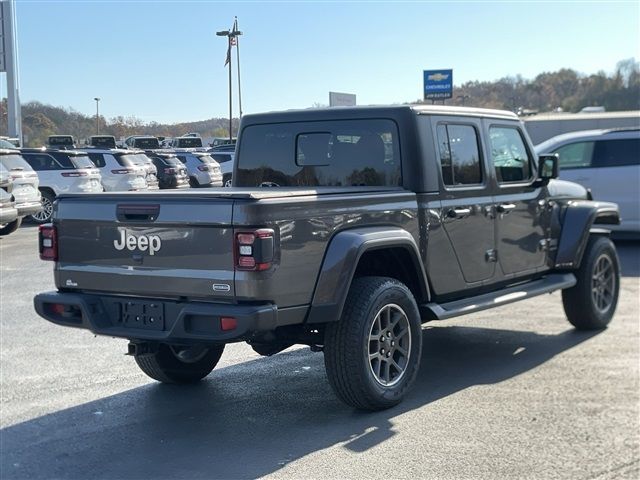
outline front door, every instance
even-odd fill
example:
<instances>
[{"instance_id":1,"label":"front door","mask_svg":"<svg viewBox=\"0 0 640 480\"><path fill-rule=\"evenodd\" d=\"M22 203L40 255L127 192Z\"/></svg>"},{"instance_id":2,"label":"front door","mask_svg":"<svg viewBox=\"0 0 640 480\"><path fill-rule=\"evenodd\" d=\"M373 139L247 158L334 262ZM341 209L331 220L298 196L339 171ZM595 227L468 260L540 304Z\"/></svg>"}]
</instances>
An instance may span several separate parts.
<instances>
[{"instance_id":1,"label":"front door","mask_svg":"<svg viewBox=\"0 0 640 480\"><path fill-rule=\"evenodd\" d=\"M497 253L498 263L505 276L510 277L524 275L535 272L538 268L544 266L546 258L546 250L544 216L547 209L546 198L543 188L532 186L535 179L535 164L532 153L528 148L522 130L511 122L502 124L498 121L491 121L488 127L489 149L497 184L494 197L496 217Z\"/></svg>"}]
</instances>

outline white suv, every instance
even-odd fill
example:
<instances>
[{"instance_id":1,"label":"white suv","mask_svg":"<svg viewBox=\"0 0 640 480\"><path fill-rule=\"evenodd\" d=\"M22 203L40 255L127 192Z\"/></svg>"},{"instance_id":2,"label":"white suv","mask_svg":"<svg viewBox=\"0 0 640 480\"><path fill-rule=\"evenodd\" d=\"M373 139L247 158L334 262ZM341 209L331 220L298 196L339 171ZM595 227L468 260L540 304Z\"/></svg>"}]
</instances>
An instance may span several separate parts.
<instances>
[{"instance_id":1,"label":"white suv","mask_svg":"<svg viewBox=\"0 0 640 480\"><path fill-rule=\"evenodd\" d=\"M234 164L235 154L234 152L214 151L210 151L209 153L214 160L220 165L221 172L223 177L223 186L227 187L231 187L232 180L232 176Z\"/></svg>"},{"instance_id":2,"label":"white suv","mask_svg":"<svg viewBox=\"0 0 640 480\"><path fill-rule=\"evenodd\" d=\"M535 147L537 154L555 153L559 155L560 178L578 183L591 190L594 200L603 200L617 203L620 207L621 225L611 225L612 230L628 232L635 235L640 233L640 128L622 129L579 131L562 134L547 140Z\"/></svg>"},{"instance_id":3,"label":"white suv","mask_svg":"<svg viewBox=\"0 0 640 480\"><path fill-rule=\"evenodd\" d=\"M223 186L221 169L218 163L206 152L202 152L179 150L172 151L182 163L186 166L190 181L192 187L219 187Z\"/></svg>"},{"instance_id":4,"label":"white suv","mask_svg":"<svg viewBox=\"0 0 640 480\"><path fill-rule=\"evenodd\" d=\"M128 150L116 149L85 148L81 150L86 152L89 158L100 171L103 186L106 191L136 191L148 189L147 176L147 168L141 164L136 154Z\"/></svg>"},{"instance_id":5,"label":"white suv","mask_svg":"<svg viewBox=\"0 0 640 480\"><path fill-rule=\"evenodd\" d=\"M50 221L53 210L53 203L57 195L64 193L71 193L80 192L93 193L103 191L100 172L91 161L85 152L73 150L58 150L42 148L43 149L22 149L21 152L23 157L32 168L37 172L40 182L40 190L42 194L42 212L31 216L31 218L38 223L46 223Z\"/></svg>"}]
</instances>

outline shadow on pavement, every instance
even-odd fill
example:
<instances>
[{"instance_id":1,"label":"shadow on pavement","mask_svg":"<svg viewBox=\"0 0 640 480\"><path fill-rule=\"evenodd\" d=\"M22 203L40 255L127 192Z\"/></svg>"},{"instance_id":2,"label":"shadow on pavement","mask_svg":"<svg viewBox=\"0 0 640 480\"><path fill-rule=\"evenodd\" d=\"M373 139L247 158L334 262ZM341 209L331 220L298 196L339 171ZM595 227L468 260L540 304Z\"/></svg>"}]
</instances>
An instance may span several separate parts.
<instances>
[{"instance_id":1,"label":"shadow on pavement","mask_svg":"<svg viewBox=\"0 0 640 480\"><path fill-rule=\"evenodd\" d=\"M196 386L178 387L152 383L119 394L40 417L2 430L1 478L254 478L274 472L290 462L340 443L351 451L362 452L382 443L394 435L393 418L475 385L498 383L528 371L557 355L589 339L595 334L569 330L557 335L542 335L531 332L453 326L428 328L423 331L424 347L421 368L415 389L401 405L383 412L363 413L344 406L331 392L325 376L322 355L299 350L215 370L205 381Z\"/></svg>"},{"instance_id":2,"label":"shadow on pavement","mask_svg":"<svg viewBox=\"0 0 640 480\"><path fill-rule=\"evenodd\" d=\"M619 256L621 267L623 277L640 277L640 242L629 240L616 240L615 243L617 252Z\"/></svg>"}]
</instances>

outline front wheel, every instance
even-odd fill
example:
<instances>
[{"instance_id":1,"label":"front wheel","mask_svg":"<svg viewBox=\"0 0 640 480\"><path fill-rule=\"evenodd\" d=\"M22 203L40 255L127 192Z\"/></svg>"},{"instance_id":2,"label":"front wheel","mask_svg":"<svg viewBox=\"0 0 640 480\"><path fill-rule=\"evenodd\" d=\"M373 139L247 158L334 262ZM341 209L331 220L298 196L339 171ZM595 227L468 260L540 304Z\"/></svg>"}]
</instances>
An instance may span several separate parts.
<instances>
[{"instance_id":1,"label":"front wheel","mask_svg":"<svg viewBox=\"0 0 640 480\"><path fill-rule=\"evenodd\" d=\"M609 238L600 236L590 237L580 267L576 272L577 284L573 287L562 291L563 306L569 322L578 330L594 330L606 328L613 316L617 305L620 281L620 270L618 257L613 243Z\"/></svg>"},{"instance_id":2,"label":"front wheel","mask_svg":"<svg viewBox=\"0 0 640 480\"><path fill-rule=\"evenodd\" d=\"M384 277L361 277L354 280L348 294L343 313L339 321L328 324L325 333L324 359L329 381L336 395L347 404L362 410L382 410L398 404L406 395L415 382L421 359L422 341L420 315L413 295L405 285L395 279Z\"/></svg>"},{"instance_id":3,"label":"front wheel","mask_svg":"<svg viewBox=\"0 0 640 480\"><path fill-rule=\"evenodd\" d=\"M180 346L164 344L159 344L156 350L152 353L139 354L135 356L136 363L145 374L154 379L163 383L182 384L195 383L208 375L216 366L224 350L224 345L205 346L201 345L189 346Z\"/></svg>"}]
</instances>

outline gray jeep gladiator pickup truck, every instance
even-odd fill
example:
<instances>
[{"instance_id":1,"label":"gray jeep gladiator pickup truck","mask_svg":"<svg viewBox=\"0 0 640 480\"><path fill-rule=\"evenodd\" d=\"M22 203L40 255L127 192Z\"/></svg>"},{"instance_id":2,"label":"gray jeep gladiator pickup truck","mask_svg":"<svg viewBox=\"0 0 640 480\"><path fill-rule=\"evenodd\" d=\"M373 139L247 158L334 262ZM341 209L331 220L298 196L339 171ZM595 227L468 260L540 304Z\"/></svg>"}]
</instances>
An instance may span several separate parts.
<instances>
[{"instance_id":1,"label":"gray jeep gladiator pickup truck","mask_svg":"<svg viewBox=\"0 0 640 480\"><path fill-rule=\"evenodd\" d=\"M576 184L556 180L558 169L555 155L536 156L525 130L515 114L502 111L433 106L396 106L319 109L247 115L242 119L232 188L217 191L141 192L60 195L55 205L52 224L40 227L40 258L55 261L54 274L57 291L35 296L35 308L43 318L60 325L83 328L96 334L129 339L128 351L147 375L164 383L191 383L204 378L217 365L226 343L246 341L261 355L272 355L294 344L307 344L315 351L323 351L329 382L338 396L349 405L365 410L385 409L400 402L414 382L420 364L423 322L451 318L561 289L567 319L578 329L604 329L615 312L619 288L619 262L606 226L619 223L618 205L592 200L589 192Z\"/></svg>"}]
</instances>

